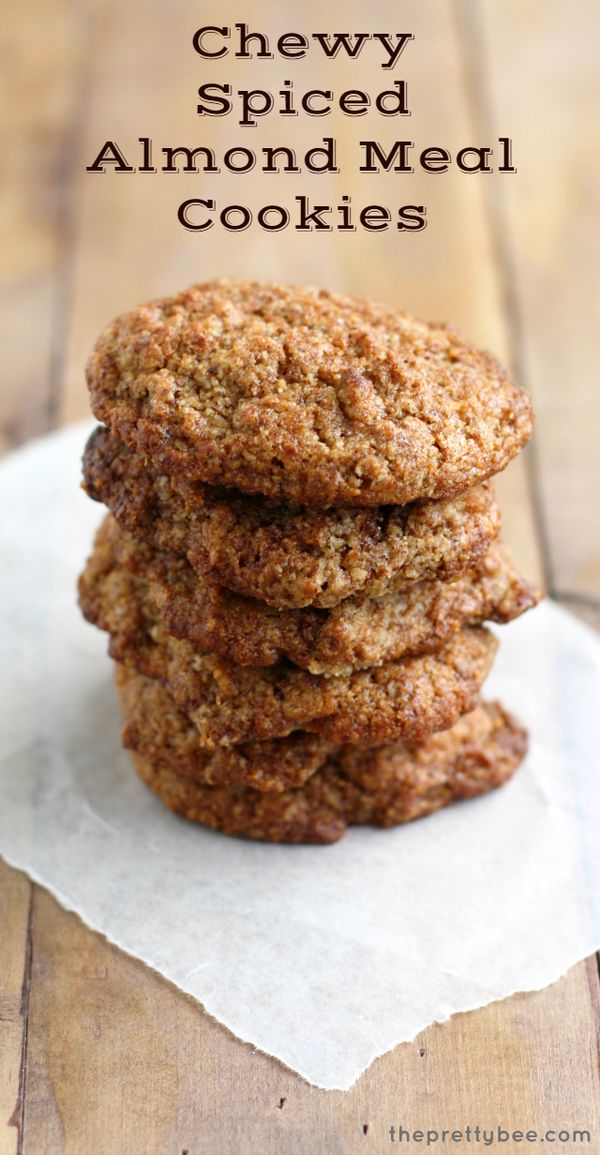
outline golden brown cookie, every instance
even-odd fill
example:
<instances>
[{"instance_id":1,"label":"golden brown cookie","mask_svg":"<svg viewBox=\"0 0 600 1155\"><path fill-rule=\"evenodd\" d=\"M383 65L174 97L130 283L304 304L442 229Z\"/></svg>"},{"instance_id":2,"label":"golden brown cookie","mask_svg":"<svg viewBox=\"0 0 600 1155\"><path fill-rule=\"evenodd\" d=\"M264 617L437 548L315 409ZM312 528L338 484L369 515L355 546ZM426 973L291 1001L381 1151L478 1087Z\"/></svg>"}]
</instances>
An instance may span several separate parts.
<instances>
[{"instance_id":1,"label":"golden brown cookie","mask_svg":"<svg viewBox=\"0 0 600 1155\"><path fill-rule=\"evenodd\" d=\"M243 667L217 656L196 651L188 641L174 638L165 631L149 593L147 581L122 567L93 555L79 581L80 604L86 618L111 634L110 655L148 677L161 681L170 690L178 704L191 716L207 748L285 736L298 729L318 733L337 743L377 743L404 738L417 738L452 725L460 715L474 708L481 685L488 673L497 644L493 636L479 626L457 631L436 653L389 662L375 668L332 677L316 676L282 662L266 668Z\"/></svg>"},{"instance_id":2,"label":"golden brown cookie","mask_svg":"<svg viewBox=\"0 0 600 1155\"><path fill-rule=\"evenodd\" d=\"M236 789L205 786L136 752L132 758L140 776L172 811L229 835L274 842L303 843L331 843L339 840L349 825L368 824L386 828L420 818L455 801L475 797L503 784L513 773L527 752L527 734L520 724L497 703L480 706L449 729L417 743L404 743L365 750L352 748L340 749L299 789L267 794L243 786Z\"/></svg>"},{"instance_id":3,"label":"golden brown cookie","mask_svg":"<svg viewBox=\"0 0 600 1155\"><path fill-rule=\"evenodd\" d=\"M450 501L362 510L346 508L326 511L278 505L263 498L253 498L154 472L154 462L127 448L101 427L91 436L83 459L86 490L95 499L105 503L125 529L154 548L184 553L195 571L236 592L261 599L278 608L331 607L350 596L373 596L404 589L421 580L447 580L466 570L482 557L500 530L500 516L489 482Z\"/></svg>"},{"instance_id":4,"label":"golden brown cookie","mask_svg":"<svg viewBox=\"0 0 600 1155\"><path fill-rule=\"evenodd\" d=\"M231 747L218 746L210 752L201 746L199 733L195 726L177 706L173 698L162 685L116 662L115 679L124 717L122 740L124 746L137 752L156 768L171 771L205 785L247 785L258 791L277 791L300 786L325 762L332 745L320 736L301 732L292 733L288 737L264 742L253 742Z\"/></svg>"},{"instance_id":5,"label":"golden brown cookie","mask_svg":"<svg viewBox=\"0 0 600 1155\"><path fill-rule=\"evenodd\" d=\"M314 674L341 674L439 648L456 629L489 621L507 623L537 603L540 593L516 571L507 548L496 542L475 569L451 582L420 582L406 591L364 601L348 599L329 611L315 609L277 610L262 602L235 594L197 575L182 555L152 550L121 529L113 517L108 515L97 534L94 551L103 569L115 560L132 572L147 579L149 591L165 630L175 637L188 639L197 650L213 652L242 665L268 666L285 657Z\"/></svg>"},{"instance_id":6,"label":"golden brown cookie","mask_svg":"<svg viewBox=\"0 0 600 1155\"><path fill-rule=\"evenodd\" d=\"M86 367L93 411L120 438L150 458L158 469L314 506L400 504L455 495L502 470L530 438L533 414L528 397L509 381L500 363L445 326L422 323L402 312L361 299L308 288L242 282L216 281L197 285L170 298L151 302L117 318L101 335Z\"/></svg>"}]
</instances>

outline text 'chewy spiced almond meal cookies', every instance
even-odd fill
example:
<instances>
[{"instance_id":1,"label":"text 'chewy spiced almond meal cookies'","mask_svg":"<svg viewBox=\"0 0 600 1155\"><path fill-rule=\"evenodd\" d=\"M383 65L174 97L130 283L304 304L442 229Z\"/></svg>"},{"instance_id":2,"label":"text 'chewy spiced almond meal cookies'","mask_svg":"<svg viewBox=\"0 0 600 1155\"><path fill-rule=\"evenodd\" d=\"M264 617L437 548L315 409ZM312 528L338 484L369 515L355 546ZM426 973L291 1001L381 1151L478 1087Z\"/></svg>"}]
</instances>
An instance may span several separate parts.
<instances>
[{"instance_id":1,"label":"text 'chewy spiced almond meal cookies'","mask_svg":"<svg viewBox=\"0 0 600 1155\"><path fill-rule=\"evenodd\" d=\"M135 310L115 320L99 338L86 369L93 411L101 422L84 451L84 486L91 497L109 506L78 588L84 616L109 634L124 722L123 740L141 777L173 811L227 834L278 842L333 843L353 824L396 825L489 790L509 779L526 751L526 732L500 705L479 699L498 643L484 623L509 621L537 603L540 593L518 573L499 536L500 518L490 480L526 445L532 426L531 404L492 357L475 349L451 329L418 322L400 311L315 289L216 280Z\"/></svg>"}]
</instances>

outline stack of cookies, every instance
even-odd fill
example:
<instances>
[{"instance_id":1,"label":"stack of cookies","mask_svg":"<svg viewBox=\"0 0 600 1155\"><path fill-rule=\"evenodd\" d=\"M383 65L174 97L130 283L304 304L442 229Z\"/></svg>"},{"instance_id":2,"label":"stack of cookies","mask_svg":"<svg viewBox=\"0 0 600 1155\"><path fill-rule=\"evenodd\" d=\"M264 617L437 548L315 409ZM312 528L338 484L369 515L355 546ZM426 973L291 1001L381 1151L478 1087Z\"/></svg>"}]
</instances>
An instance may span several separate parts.
<instances>
[{"instance_id":1,"label":"stack of cookies","mask_svg":"<svg viewBox=\"0 0 600 1155\"><path fill-rule=\"evenodd\" d=\"M140 775L172 810L229 834L274 841L323 843L336 841L350 824L396 825L501 784L512 774L527 749L524 728L498 704L479 700L498 643L483 622L507 622L535 604L539 594L519 575L499 538L500 518L489 480L526 444L532 428L531 404L492 357L471 347L455 332L363 300L310 289L222 281L203 284L120 317L100 336L87 367L93 411L102 423L85 447L84 472L86 492L109 507L78 589L85 617L109 633L124 721L123 740Z\"/></svg>"}]
</instances>

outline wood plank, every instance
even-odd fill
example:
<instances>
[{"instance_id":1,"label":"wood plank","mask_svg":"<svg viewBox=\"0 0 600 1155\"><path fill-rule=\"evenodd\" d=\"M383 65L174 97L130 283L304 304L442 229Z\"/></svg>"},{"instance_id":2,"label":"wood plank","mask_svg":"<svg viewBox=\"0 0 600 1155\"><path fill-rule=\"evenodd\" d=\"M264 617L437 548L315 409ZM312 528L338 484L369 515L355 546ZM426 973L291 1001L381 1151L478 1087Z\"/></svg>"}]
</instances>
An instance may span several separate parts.
<instances>
[{"instance_id":1,"label":"wood plank","mask_svg":"<svg viewBox=\"0 0 600 1155\"><path fill-rule=\"evenodd\" d=\"M10 869L0 859L0 925L2 929L0 936L0 1155L16 1155L23 1123L24 1085L24 1061L26 1053L26 1037L30 972L30 910L33 886L24 875Z\"/></svg>"},{"instance_id":2,"label":"wood plank","mask_svg":"<svg viewBox=\"0 0 600 1155\"><path fill-rule=\"evenodd\" d=\"M0 17L0 51L2 60L0 114L3 178L0 182L0 219L2 223L2 243L0 247L0 309L4 318L2 342L2 387L0 391L0 450L47 429L53 421L61 365L58 346L65 307L65 283L68 271L68 213L71 172L70 147L78 122L82 56L85 44L80 34L80 18L73 0L52 0L52 49L46 36L35 32L45 26L49 7L43 0L27 0L27 4L3 5Z\"/></svg>"},{"instance_id":3,"label":"wood plank","mask_svg":"<svg viewBox=\"0 0 600 1155\"><path fill-rule=\"evenodd\" d=\"M54 420L60 359L59 339L63 323L68 262L68 231L69 147L78 122L82 56L86 42L81 38L81 19L72 0L52 0L52 50L48 52L48 38L34 33L46 24L49 6L42 0L27 0L27 4L3 6L0 15L0 54L2 59L0 113L1 154L0 213L2 240L0 247L0 308L4 321L2 332L2 385L0 391L0 452L48 428ZM30 919L33 889L29 879L0 861L0 1155L12 1155L21 1149L25 1107L27 1023L30 952Z\"/></svg>"},{"instance_id":4,"label":"wood plank","mask_svg":"<svg viewBox=\"0 0 600 1155\"><path fill-rule=\"evenodd\" d=\"M591 0L583 0L574 11L557 0L505 0L483 5L474 0L462 0L460 6L469 39L468 51L475 68L484 135L500 131L513 134L518 177L490 181L498 244L505 264L506 290L516 338L516 352L524 379L534 397L537 413L535 445L536 475L552 588L575 604L579 596L600 597L600 538L596 530L600 475L597 433L600 423L600 391L598 387L598 270L600 266L600 231L597 220L600 197L600 71L597 66L597 47L600 36L600 8Z\"/></svg>"},{"instance_id":5,"label":"wood plank","mask_svg":"<svg viewBox=\"0 0 600 1155\"><path fill-rule=\"evenodd\" d=\"M597 197L589 194L600 185L598 149L600 79L594 53L600 26L598 6L584 2L574 22L559 2L536 0L524 7L513 0L502 0L494 5L480 5L474 0L458 0L457 13L462 36L466 76L476 122L482 139L500 133L513 135L519 176L505 180L492 175L487 184L489 215L506 312L509 320L513 363L534 399L538 423L528 461L535 522L543 552L543 570L552 594L591 625L600 630L600 543L590 527L596 524L600 475L595 433L600 417L600 401L594 375L596 283L600 261ZM600 1030L598 966L593 958L575 972L583 1000L591 988L596 1038ZM598 1087L586 1085L581 1107L598 1105ZM578 1070L582 1058L572 1057Z\"/></svg>"},{"instance_id":6,"label":"wood plank","mask_svg":"<svg viewBox=\"0 0 600 1155\"><path fill-rule=\"evenodd\" d=\"M52 897L38 890L34 918L34 957L30 1028L36 1044L30 1049L29 1090L24 1155L77 1155L89 1151L97 1155L142 1151L147 1155L260 1151L262 1155L352 1155L387 1150L389 1127L402 1125L408 1129L500 1125L509 1129L597 1127L598 1075L592 1003L597 996L596 978L582 963L545 992L522 995L434 1026L375 1062L350 1092L325 1092L311 1087L277 1063L234 1038L162 978L122 954L57 906Z\"/></svg>"},{"instance_id":7,"label":"wood plank","mask_svg":"<svg viewBox=\"0 0 600 1155\"><path fill-rule=\"evenodd\" d=\"M87 930L43 892L35 891L25 1155L115 1151L230 1153L249 1149L295 1155L380 1150L402 1106L408 1104L403 1122L415 1127L439 1114L441 1121L460 1126L468 1113L477 1122L547 1122L546 1102L560 1105L562 1125L581 1125L597 1088L592 1005L597 997L596 972L582 964L547 992L521 996L434 1028L375 1063L349 1095L318 1092L270 1059L235 1040L182 994ZM223 274L275 276L290 280L310 280L373 294L429 316L445 316L506 357L511 352L511 332L503 306L503 286L479 181L457 176L430 179L421 187L431 210L428 230L419 238L309 237L230 237L215 230L200 240L183 232L174 220L171 207L198 185L198 178L172 177L88 177L79 170L102 140L117 133L130 145L144 131L163 143L217 141L223 134L218 122L200 129L193 113L195 85L217 71L197 64L188 46L196 15L181 36L167 6L103 0L88 48L93 44L88 125L71 163L77 167L75 206L71 222L74 252L61 417L82 415L87 405L81 374L85 355L100 326L117 310L200 277ZM406 68L415 108L409 135L459 145L473 135L472 113L462 83L457 38L446 0L423 6L412 0L403 7L403 24L417 31L419 54ZM508 535L521 563L534 573L538 565L535 534L522 466L518 464L501 480L507 500ZM400 196L393 178L381 178L369 188L346 174L345 179L309 184L326 201L345 191L362 200ZM222 176L217 191L221 199L239 199L241 187L260 204L265 189ZM294 26L308 30L322 22L319 4L309 0ZM360 28L369 22L358 0L344 7L344 26ZM262 6L255 0L245 8L244 19L263 28ZM298 148L324 134L298 125ZM361 68L361 85L380 86L382 74ZM225 23L240 18L229 0L218 13ZM348 124L336 125L342 149L348 144ZM297 73L308 86L318 76L305 66ZM259 129L252 143L281 143ZM243 66L236 83L255 75L252 66ZM279 177L276 187L290 189L290 178ZM29 22L34 0L24 6ZM390 6L390 28L398 23Z\"/></svg>"}]
</instances>

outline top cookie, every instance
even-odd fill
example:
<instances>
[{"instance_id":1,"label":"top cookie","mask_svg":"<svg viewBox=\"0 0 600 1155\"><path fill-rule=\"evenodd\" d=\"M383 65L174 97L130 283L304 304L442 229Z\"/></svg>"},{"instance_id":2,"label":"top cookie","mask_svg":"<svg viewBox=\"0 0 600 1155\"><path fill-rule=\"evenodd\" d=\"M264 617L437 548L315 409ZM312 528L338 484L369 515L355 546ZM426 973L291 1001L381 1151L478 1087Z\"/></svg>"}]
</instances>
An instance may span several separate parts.
<instances>
[{"instance_id":1,"label":"top cookie","mask_svg":"<svg viewBox=\"0 0 600 1155\"><path fill-rule=\"evenodd\" d=\"M500 364L487 353L476 350L449 327L422 323L399 311L356 298L313 289L214 280L118 317L99 338L86 367L93 412L127 443L152 458L154 468L277 498L322 507L338 504L372 505L451 497L503 469L530 438L533 414L528 397L508 380Z\"/></svg>"}]
</instances>

